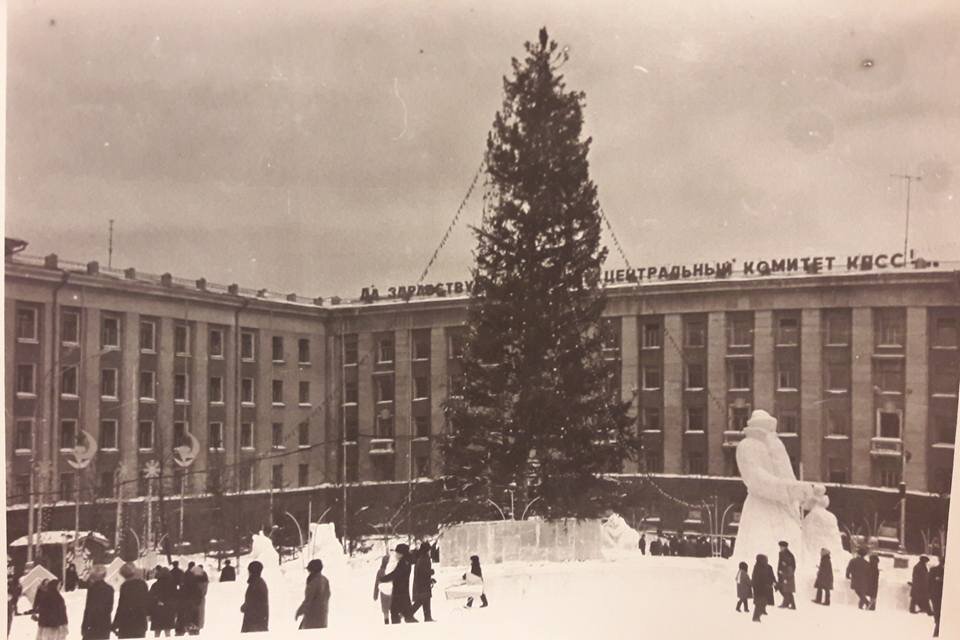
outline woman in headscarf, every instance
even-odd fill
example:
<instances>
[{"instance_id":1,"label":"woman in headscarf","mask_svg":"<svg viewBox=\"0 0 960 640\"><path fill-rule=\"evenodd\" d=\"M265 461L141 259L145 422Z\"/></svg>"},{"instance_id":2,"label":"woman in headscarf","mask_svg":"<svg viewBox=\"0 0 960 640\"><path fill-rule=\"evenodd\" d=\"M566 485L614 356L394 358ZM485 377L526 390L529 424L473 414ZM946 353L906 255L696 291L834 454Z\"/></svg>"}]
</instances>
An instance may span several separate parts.
<instances>
[{"instance_id":1,"label":"woman in headscarf","mask_svg":"<svg viewBox=\"0 0 960 640\"><path fill-rule=\"evenodd\" d=\"M142 638L146 635L150 605L150 598L146 582L141 578L138 570L132 564L124 564L120 570L120 574L125 580L120 589L117 607L113 624L113 629L119 638Z\"/></svg>"},{"instance_id":2,"label":"woman in headscarf","mask_svg":"<svg viewBox=\"0 0 960 640\"><path fill-rule=\"evenodd\" d=\"M35 596L33 617L38 623L37 640L64 640L68 633L68 622L65 602L59 591L59 581L55 578L44 582L38 590Z\"/></svg>"},{"instance_id":3,"label":"woman in headscarf","mask_svg":"<svg viewBox=\"0 0 960 640\"><path fill-rule=\"evenodd\" d=\"M114 588L104 581L106 570L103 565L94 565L91 569L87 579L88 583L84 612L81 627L81 635L84 640L109 640L111 631L111 616L113 611L114 597Z\"/></svg>"},{"instance_id":4,"label":"woman in headscarf","mask_svg":"<svg viewBox=\"0 0 960 640\"><path fill-rule=\"evenodd\" d=\"M263 569L263 564L258 561L253 561L248 566L249 577L244 602L240 609L243 614L241 632L268 632L269 610L269 595L267 586L261 576Z\"/></svg>"},{"instance_id":5,"label":"woman in headscarf","mask_svg":"<svg viewBox=\"0 0 960 640\"><path fill-rule=\"evenodd\" d=\"M295 614L295 619L303 617L299 629L327 628L330 593L329 579L322 575L323 563L318 559L312 559L307 566L308 576L307 576L304 599Z\"/></svg>"}]
</instances>

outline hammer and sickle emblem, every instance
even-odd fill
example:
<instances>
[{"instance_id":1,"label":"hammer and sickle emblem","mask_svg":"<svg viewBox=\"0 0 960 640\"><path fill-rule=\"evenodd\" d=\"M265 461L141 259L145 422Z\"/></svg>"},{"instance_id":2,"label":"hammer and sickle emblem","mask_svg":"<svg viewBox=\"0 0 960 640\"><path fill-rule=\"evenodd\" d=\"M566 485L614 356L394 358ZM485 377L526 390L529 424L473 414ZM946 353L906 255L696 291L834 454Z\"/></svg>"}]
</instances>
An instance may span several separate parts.
<instances>
[{"instance_id":1,"label":"hammer and sickle emblem","mask_svg":"<svg viewBox=\"0 0 960 640\"><path fill-rule=\"evenodd\" d=\"M88 466L92 460L98 449L96 441L93 436L84 430L79 431L84 436L85 444L78 443L69 455L73 458L67 458L68 464L74 468L79 470Z\"/></svg>"}]
</instances>

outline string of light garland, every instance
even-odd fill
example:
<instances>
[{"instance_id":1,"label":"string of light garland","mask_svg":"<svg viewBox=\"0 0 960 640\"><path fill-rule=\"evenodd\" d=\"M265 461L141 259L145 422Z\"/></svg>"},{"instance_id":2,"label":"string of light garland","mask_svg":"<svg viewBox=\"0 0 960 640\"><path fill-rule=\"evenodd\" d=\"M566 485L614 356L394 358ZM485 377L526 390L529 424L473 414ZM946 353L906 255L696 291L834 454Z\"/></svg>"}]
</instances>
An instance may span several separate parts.
<instances>
[{"instance_id":1,"label":"string of light garland","mask_svg":"<svg viewBox=\"0 0 960 640\"><path fill-rule=\"evenodd\" d=\"M422 284L425 280L431 268L435 262L440 252L445 246L449 239L452 232L456 226L474 190L485 165L485 160L482 160L475 173L472 179L468 189L457 210L451 222L448 226L439 244L429 260L425 268L419 278L417 284Z\"/></svg>"}]
</instances>

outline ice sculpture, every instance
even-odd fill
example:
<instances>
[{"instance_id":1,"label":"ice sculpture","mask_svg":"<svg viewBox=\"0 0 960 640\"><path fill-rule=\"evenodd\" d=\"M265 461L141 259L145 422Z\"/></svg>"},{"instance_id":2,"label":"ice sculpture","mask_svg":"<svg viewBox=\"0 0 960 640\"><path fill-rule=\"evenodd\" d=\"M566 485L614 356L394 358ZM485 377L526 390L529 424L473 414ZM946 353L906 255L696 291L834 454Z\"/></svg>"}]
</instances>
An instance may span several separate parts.
<instances>
[{"instance_id":1,"label":"ice sculpture","mask_svg":"<svg viewBox=\"0 0 960 640\"><path fill-rule=\"evenodd\" d=\"M765 554L775 567L777 562L779 540L786 541L798 560L798 565L802 562L799 557L802 553L801 514L800 505L814 494L812 486L796 479L785 447L776 432L777 420L765 411L755 410L744 429L745 437L736 448L736 459L739 470L748 492L741 514L733 555L735 561L745 561L752 567L758 554Z\"/></svg>"}]
</instances>

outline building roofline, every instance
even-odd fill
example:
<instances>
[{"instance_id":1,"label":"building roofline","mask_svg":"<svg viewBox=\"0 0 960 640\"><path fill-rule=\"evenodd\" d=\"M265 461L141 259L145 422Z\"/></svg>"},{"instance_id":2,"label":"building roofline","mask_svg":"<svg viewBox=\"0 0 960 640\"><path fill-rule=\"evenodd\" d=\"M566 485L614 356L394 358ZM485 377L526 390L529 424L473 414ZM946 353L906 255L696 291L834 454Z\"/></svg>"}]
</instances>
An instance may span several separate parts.
<instances>
[{"instance_id":1,"label":"building roofline","mask_svg":"<svg viewBox=\"0 0 960 640\"><path fill-rule=\"evenodd\" d=\"M192 298L199 302L232 306L243 304L252 308L328 317L359 315L367 311L393 311L401 307L412 310L461 307L469 298L469 293L366 300L337 298L313 298L208 282L204 279L191 280L166 274L160 275L103 267L94 261L86 264L59 260L56 255L44 257L20 254L6 257L5 277L60 283L64 273L69 273L72 284L161 297ZM608 299L621 299L641 294L663 296L697 292L723 293L728 291L787 289L839 288L865 285L920 285L924 284L955 285L960 302L960 267L942 266L935 266L817 274L805 273L753 276L734 274L721 278L674 279L608 284L604 289Z\"/></svg>"}]
</instances>

